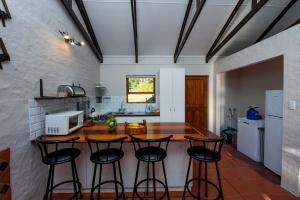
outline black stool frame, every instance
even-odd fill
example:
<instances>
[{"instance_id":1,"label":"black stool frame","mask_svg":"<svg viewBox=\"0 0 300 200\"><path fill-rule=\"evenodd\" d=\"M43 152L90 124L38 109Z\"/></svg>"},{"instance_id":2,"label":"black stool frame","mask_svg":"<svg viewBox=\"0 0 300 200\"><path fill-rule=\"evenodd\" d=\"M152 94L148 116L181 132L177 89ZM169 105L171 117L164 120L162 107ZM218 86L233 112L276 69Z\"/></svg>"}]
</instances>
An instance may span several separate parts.
<instances>
[{"instance_id":1,"label":"black stool frame","mask_svg":"<svg viewBox=\"0 0 300 200\"><path fill-rule=\"evenodd\" d=\"M188 167L184 189L183 195L182 198L184 200L185 198L186 191L194 198L198 200L204 199L200 197L200 188L201 182L205 182L205 196L204 200L208 198L208 185L210 185L214 188L215 188L218 193L217 197L213 200L220 200L218 199L224 200L223 193L220 176L219 168L218 163L221 159L221 150L224 142L224 138L208 139L204 139L196 138L189 136L185 136L185 138L189 140L190 146L190 147L187 151L190 157ZM208 162L209 163L215 163L216 170L217 172L218 182L218 186L212 182L208 180L207 167ZM191 164L192 159L198 160L199 162L199 169L198 176L199 177L188 180ZM193 181L198 181L198 186L197 195L193 194L193 192L188 187L190 183L195 182ZM201 178L201 174L202 162L204 162L205 166L205 178ZM198 154L193 154L193 149L197 148L201 151L200 157L196 155ZM203 146L193 146L192 142L194 141L197 142L201 142Z\"/></svg>"},{"instance_id":2,"label":"black stool frame","mask_svg":"<svg viewBox=\"0 0 300 200\"><path fill-rule=\"evenodd\" d=\"M170 200L170 194L169 196L168 186L165 167L164 160L165 159L167 154L166 155L167 150L170 140L173 136L174 135L170 135L168 136L163 138L153 139L144 139L137 137L134 135L128 135L131 137L136 157L138 160L136 174L135 178L133 194L132 198L133 200L135 199L135 195L140 199L145 199L139 195L138 192L138 188L142 183L146 182L146 195L150 194L149 193L149 181L153 181L153 192L154 194L153 199L155 200L157 199L156 194L156 182L160 183L165 189L164 193L163 194L159 199L163 199L166 195L168 200ZM143 159L138 155L140 150L142 150L148 148L153 148L154 146L154 149L160 149L164 151L165 155L159 157L159 154L156 154L156 158L151 158L151 153L153 156L153 152L147 152L144 154L147 158ZM155 174L155 163L158 162L162 162L163 172L165 183L164 183L160 180L156 179ZM138 182L138 178L140 163L141 161L147 163L147 178L143 179ZM152 164L153 178L149 178L149 173L150 163ZM161 147L162 143L166 143L164 149ZM150 144L157 143L159 144L156 146ZM142 144L147 144L143 148Z\"/></svg>"},{"instance_id":3,"label":"black stool frame","mask_svg":"<svg viewBox=\"0 0 300 200\"><path fill-rule=\"evenodd\" d=\"M122 174L120 163L120 159L124 156L124 152L122 150L124 140L128 138L127 137L123 137L115 139L97 140L86 137L91 153L91 160L94 164L93 178L92 183L90 198L92 200L94 199L93 195L95 190L98 188L97 198L100 199L101 188L101 184L102 185L109 183L114 183L115 185L115 199L118 199L122 197L123 200L125 200L126 199L124 189ZM121 154L119 158L118 159L110 160L109 158L109 154L110 153L106 154L106 159L102 160L98 160L92 161L92 156L104 150L108 151L116 149L111 147L112 142L113 143L121 143L119 149L118 149ZM101 182L102 170L102 166L106 164L112 164L113 166L114 180L109 180ZM96 175L98 163L100 165L99 178L99 182L96 186L95 183ZM118 164L118 168L120 179L120 181L117 180L117 178L116 161ZM107 148L102 149L98 146L101 144L107 144ZM118 189L118 185L120 185L122 189L122 191L120 195L119 194Z\"/></svg>"},{"instance_id":4,"label":"black stool frame","mask_svg":"<svg viewBox=\"0 0 300 200\"><path fill-rule=\"evenodd\" d=\"M75 158L70 160L71 161L66 161L71 163L72 175L72 180L70 180L64 181L53 186L54 178L55 165L67 163L63 161L59 161L56 156L54 160L55 161L49 159L49 155L52 153L58 152L59 148L59 144L64 144L71 143L71 149L75 150L74 146L76 141L80 139L79 137L75 137L67 140L45 140L44 137L46 136L41 136L36 139L37 143L41 153L42 161L45 164L50 166L47 183L47 186L45 194L43 198L45 200L47 200L50 192L50 199L52 200L53 196L53 190L58 187L64 184L69 183L73 183L74 189L74 193L72 197L73 200L73 198L78 199L78 192L80 196L81 199L83 196L81 190L81 184L78 177L78 174L75 161ZM55 151L51 152L48 151L48 147L51 145L55 146Z\"/></svg>"}]
</instances>

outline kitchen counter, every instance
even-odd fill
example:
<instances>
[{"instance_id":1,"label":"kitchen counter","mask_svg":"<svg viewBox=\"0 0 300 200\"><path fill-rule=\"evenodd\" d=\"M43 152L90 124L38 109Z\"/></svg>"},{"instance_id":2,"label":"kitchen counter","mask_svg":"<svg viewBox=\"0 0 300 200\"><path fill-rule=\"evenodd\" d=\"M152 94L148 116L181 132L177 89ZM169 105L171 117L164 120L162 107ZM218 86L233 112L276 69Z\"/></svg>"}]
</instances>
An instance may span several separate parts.
<instances>
[{"instance_id":1,"label":"kitchen counter","mask_svg":"<svg viewBox=\"0 0 300 200\"><path fill-rule=\"evenodd\" d=\"M219 137L212 133L205 131L197 130L187 123L147 123L147 133L138 136L138 137L149 138L158 138L173 134L173 137L169 145L168 154L165 160L165 164L167 173L167 177L170 191L182 191L185 183L186 174L189 158L187 151L190 145L188 141L183 137L188 135L199 138L206 138ZM126 136L124 123L119 123L116 132L109 132L108 127L104 124L97 124L90 127L85 127L67 136L46 136L48 140L68 139L77 136L81 138L76 142L75 147L81 150L81 154L76 160L79 178L82 184L83 193L84 192L88 193L92 184L93 170L93 164L90 160L90 151L86 142L86 136L95 139L101 140L118 138ZM128 136L128 138L123 145L124 157L121 161L121 166L123 173L123 177L125 192L132 192L134 183L134 179L136 171L137 161L134 151L133 146ZM56 168L54 182L57 183L65 180L71 178L70 165L62 165ZM113 176L112 170L110 166L103 168L103 180L110 180ZM114 192L114 185L104 185L102 192ZM160 165L156 165L157 178L163 180L162 170ZM139 177L142 178L146 177L146 166L143 166L140 171ZM61 191L66 192L72 192L72 185L68 186L62 186ZM165 189L159 185L157 187L157 191L162 191ZM193 172L191 167L190 179L193 176ZM66 148L70 146L70 144L66 144Z\"/></svg>"},{"instance_id":2,"label":"kitchen counter","mask_svg":"<svg viewBox=\"0 0 300 200\"><path fill-rule=\"evenodd\" d=\"M160 116L160 112L107 112L109 113L105 113L105 115L112 115L116 117L121 117L125 116L126 117L130 116L135 117L141 117L146 116L144 117L148 116L147 117L155 116L153 117L158 116Z\"/></svg>"},{"instance_id":3,"label":"kitchen counter","mask_svg":"<svg viewBox=\"0 0 300 200\"><path fill-rule=\"evenodd\" d=\"M171 141L186 141L185 136L192 136L198 138L210 138L217 137L216 135L210 132L206 131L201 131L196 129L187 123L147 123L147 134L140 135L141 137L154 139L154 138L158 138L173 134ZM69 139L75 137L81 138L76 142L81 143L86 142L85 137L89 137L95 139L101 140L119 138L127 135L125 132L125 124L118 124L116 131L111 132L105 124L96 124L89 127L84 127L77 131L71 134L64 136L47 136L46 138L49 140L62 140ZM130 142L129 137L125 142Z\"/></svg>"}]
</instances>

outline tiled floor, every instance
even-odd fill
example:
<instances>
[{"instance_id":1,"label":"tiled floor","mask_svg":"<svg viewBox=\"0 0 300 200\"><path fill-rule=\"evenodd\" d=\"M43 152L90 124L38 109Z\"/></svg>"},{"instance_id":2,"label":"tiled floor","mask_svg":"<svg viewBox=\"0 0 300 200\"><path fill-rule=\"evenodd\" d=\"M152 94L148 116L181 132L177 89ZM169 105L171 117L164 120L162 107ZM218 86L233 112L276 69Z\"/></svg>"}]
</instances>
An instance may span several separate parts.
<instances>
[{"instance_id":1,"label":"tiled floor","mask_svg":"<svg viewBox=\"0 0 300 200\"><path fill-rule=\"evenodd\" d=\"M234 149L231 146L225 145L223 149L222 156L222 160L220 163L220 170L224 194L225 200L293 200L300 199L295 197L284 189L280 187L280 177L276 175L267 169L263 166L249 159L245 156ZM212 165L209 169L210 173L209 174L210 179L216 179L215 169Z\"/></svg>"},{"instance_id":2,"label":"tiled floor","mask_svg":"<svg viewBox=\"0 0 300 200\"><path fill-rule=\"evenodd\" d=\"M221 176L224 195L225 200L300 200L300 198L297 198L282 188L280 186L280 177L276 175L267 169L263 166L249 159L245 156L234 149L231 146L225 145L222 152L222 160L220 163L220 170ZM217 183L217 178L214 165L209 165L208 174L210 180ZM182 199L176 195L170 198L173 200L177 200ZM65 199L60 196L57 200L61 200ZM211 194L215 192L212 189Z\"/></svg>"}]
</instances>

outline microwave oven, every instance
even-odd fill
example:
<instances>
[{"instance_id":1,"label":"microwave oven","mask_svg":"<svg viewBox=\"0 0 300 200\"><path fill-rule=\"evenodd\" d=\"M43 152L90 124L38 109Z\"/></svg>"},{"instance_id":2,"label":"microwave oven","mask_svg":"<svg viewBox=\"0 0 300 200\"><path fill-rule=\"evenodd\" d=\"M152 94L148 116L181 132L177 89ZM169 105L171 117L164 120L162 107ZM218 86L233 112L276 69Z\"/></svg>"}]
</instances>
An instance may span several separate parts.
<instances>
[{"instance_id":1,"label":"microwave oven","mask_svg":"<svg viewBox=\"0 0 300 200\"><path fill-rule=\"evenodd\" d=\"M45 123L46 135L66 135L79 129L83 126L83 118L84 112L82 111L68 111L64 112L56 113L46 115Z\"/></svg>"}]
</instances>

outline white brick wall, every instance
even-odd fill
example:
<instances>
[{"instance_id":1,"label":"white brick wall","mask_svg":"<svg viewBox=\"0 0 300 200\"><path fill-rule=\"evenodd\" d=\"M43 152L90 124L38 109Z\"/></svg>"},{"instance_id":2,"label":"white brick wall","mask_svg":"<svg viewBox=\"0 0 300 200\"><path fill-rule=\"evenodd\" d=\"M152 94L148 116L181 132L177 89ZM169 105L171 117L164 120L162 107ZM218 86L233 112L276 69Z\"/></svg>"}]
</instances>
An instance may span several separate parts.
<instances>
[{"instance_id":1,"label":"white brick wall","mask_svg":"<svg viewBox=\"0 0 300 200\"><path fill-rule=\"evenodd\" d=\"M87 98L77 98L75 99L69 99L47 100L41 100L29 99L28 102L29 124L30 136L30 140L34 140L37 137L45 133L45 115L47 114L64 111L72 110L76 110L76 103Z\"/></svg>"},{"instance_id":2,"label":"white brick wall","mask_svg":"<svg viewBox=\"0 0 300 200\"><path fill-rule=\"evenodd\" d=\"M7 26L4 28L0 25L0 35L3 39L10 55L11 61L2 63L4 69L0 71L0 149L11 147L11 173L12 195L12 200L37 200L42 199L46 187L47 173L47 166L42 163L40 153L36 145L28 139L30 136L28 110L28 103L32 106L38 103L32 100L32 98L39 95L39 79L44 79L44 94L49 96L56 94L57 86L61 84L71 84L78 81L86 90L88 95L95 95L95 84L99 82L99 62L95 57L88 45L81 47L74 47L64 42L58 30L67 31L73 36L80 40L82 36L67 13L60 0L9 0L7 2L12 16L12 20L7 20ZM36 115L40 112L39 108L32 107L31 113L35 113ZM40 131L40 125L36 125L33 130ZM46 102L39 102L43 105ZM38 117L32 120L39 120Z\"/></svg>"}]
</instances>

